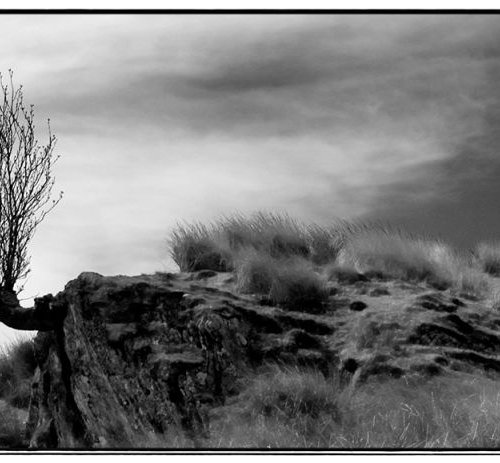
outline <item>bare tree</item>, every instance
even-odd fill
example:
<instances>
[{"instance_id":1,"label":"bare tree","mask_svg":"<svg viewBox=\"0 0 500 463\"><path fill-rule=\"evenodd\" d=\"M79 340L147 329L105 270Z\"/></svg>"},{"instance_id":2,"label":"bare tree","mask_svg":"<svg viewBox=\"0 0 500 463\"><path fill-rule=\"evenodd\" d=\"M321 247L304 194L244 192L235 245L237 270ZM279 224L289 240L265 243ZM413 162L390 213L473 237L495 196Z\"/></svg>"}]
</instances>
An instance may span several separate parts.
<instances>
[{"instance_id":1,"label":"bare tree","mask_svg":"<svg viewBox=\"0 0 500 463\"><path fill-rule=\"evenodd\" d=\"M15 87L13 81L13 73L10 69L7 84L0 73L0 230L0 321L17 329L47 329L47 320L38 320L40 313L34 318L35 309L21 309L15 290L20 281L26 277L30 270L30 258L28 252L28 246L37 228L47 215L58 203L62 196L62 191L55 200L52 196L52 189L54 184L53 167L58 158L54 153L56 138L51 131L49 119L48 124L48 138L46 144L40 144L35 134L34 105L25 106L22 86Z\"/></svg>"}]
</instances>

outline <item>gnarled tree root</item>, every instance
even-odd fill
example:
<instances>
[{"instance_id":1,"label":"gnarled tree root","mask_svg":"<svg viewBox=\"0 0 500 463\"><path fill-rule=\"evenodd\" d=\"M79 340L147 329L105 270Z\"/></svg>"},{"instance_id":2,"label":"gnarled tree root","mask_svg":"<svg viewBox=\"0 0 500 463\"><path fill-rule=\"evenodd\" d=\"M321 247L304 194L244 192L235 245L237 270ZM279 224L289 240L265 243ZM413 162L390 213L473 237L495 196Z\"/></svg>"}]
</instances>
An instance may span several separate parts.
<instances>
[{"instance_id":1,"label":"gnarled tree root","mask_svg":"<svg viewBox=\"0 0 500 463\"><path fill-rule=\"evenodd\" d=\"M35 299L35 305L31 308L24 308L20 306L19 301L16 294L12 291L0 289L0 321L9 327L18 330L49 331L54 329L56 325L58 311L53 305L54 297L50 295Z\"/></svg>"}]
</instances>

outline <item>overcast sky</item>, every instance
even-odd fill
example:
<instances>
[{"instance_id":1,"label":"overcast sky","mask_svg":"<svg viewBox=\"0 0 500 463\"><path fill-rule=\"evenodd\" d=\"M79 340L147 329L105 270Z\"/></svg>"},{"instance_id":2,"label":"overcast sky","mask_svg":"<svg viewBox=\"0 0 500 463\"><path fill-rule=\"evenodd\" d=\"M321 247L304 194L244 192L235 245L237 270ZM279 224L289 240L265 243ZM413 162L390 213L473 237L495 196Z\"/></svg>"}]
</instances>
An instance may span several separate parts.
<instances>
[{"instance_id":1,"label":"overcast sky","mask_svg":"<svg viewBox=\"0 0 500 463\"><path fill-rule=\"evenodd\" d=\"M26 101L35 105L40 130L48 116L58 140L57 188L65 192L64 199L40 227L32 246L32 272L23 294L24 298L62 290L66 282L86 269L105 274L134 274L171 268L165 243L169 229L179 220L207 220L236 211L286 211L300 219L328 224L334 217L381 219L442 237L461 247L500 236L500 131L500 16L447 16L351 15L148 16L22 16L0 16L0 71L14 70L16 83L24 85Z\"/></svg>"}]
</instances>

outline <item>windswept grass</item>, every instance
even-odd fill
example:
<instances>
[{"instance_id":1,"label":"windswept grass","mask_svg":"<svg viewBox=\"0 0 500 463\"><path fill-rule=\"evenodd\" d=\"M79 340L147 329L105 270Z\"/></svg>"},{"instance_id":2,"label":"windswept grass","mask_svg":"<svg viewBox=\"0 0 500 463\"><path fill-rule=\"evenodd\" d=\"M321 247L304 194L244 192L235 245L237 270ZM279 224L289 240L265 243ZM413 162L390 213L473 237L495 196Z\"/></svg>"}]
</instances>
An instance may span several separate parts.
<instances>
[{"instance_id":1,"label":"windswept grass","mask_svg":"<svg viewBox=\"0 0 500 463\"><path fill-rule=\"evenodd\" d=\"M279 264L277 260L264 253L252 249L245 252L241 252L237 262L236 269L237 289L243 293L253 293L269 295L273 286L273 282L277 279L279 272Z\"/></svg>"},{"instance_id":2,"label":"windswept grass","mask_svg":"<svg viewBox=\"0 0 500 463\"><path fill-rule=\"evenodd\" d=\"M297 222L285 215L265 214L259 213L248 218L238 215L223 218L207 225L198 223L178 225L171 235L170 244L171 255L182 271L193 271L202 269L221 270L234 268L234 260L242 249L251 249L266 253L273 258L298 254L303 256L308 254L308 250L303 227Z\"/></svg>"},{"instance_id":3,"label":"windswept grass","mask_svg":"<svg viewBox=\"0 0 500 463\"><path fill-rule=\"evenodd\" d=\"M481 267L485 272L494 276L500 276L500 243L481 243L476 247L475 254L477 259Z\"/></svg>"},{"instance_id":4,"label":"windswept grass","mask_svg":"<svg viewBox=\"0 0 500 463\"><path fill-rule=\"evenodd\" d=\"M199 223L194 224L179 224L175 230L171 233L169 244L172 258L182 271L190 272L204 269L208 269L218 271L227 271L230 267L223 248L219 244L217 240L217 235L213 226L206 226Z\"/></svg>"},{"instance_id":5,"label":"windswept grass","mask_svg":"<svg viewBox=\"0 0 500 463\"><path fill-rule=\"evenodd\" d=\"M442 242L434 239L413 235L407 232L378 223L336 221L330 226L306 225L284 214L257 213L249 217L238 215L223 218L207 225L199 224L178 225L171 235L170 244L171 255L182 271L194 271L204 269L219 271L235 271L239 276L239 285L243 291L268 293L271 287L271 280L277 281L278 267L284 267L285 262L301 261L302 274L310 283L303 283L311 287L313 265L321 268L314 271L332 276L341 273L355 277L360 273L373 277L427 282L439 289L451 288L481 295L489 290L488 277L484 272L495 273L500 262L500 251L493 246L478 247L478 257L461 253ZM289 278L296 277L299 273L297 264L288 274ZM281 287L287 286L283 276ZM309 263L307 272L305 263Z\"/></svg>"},{"instance_id":6,"label":"windswept grass","mask_svg":"<svg viewBox=\"0 0 500 463\"><path fill-rule=\"evenodd\" d=\"M326 448L497 448L500 444L500 393L495 381L483 378L443 376L430 379L410 379L406 382L393 380L366 384L355 390L344 390L335 378L326 378L314 371L274 367L270 371L255 378L237 402L239 406L226 407L220 417L211 423L209 447L261 448L307 447Z\"/></svg>"},{"instance_id":7,"label":"windswept grass","mask_svg":"<svg viewBox=\"0 0 500 463\"><path fill-rule=\"evenodd\" d=\"M295 256L307 257L309 253L307 230L304 225L287 215L283 214L268 214L260 212L255 214L248 218L241 215L223 218L217 222L215 226L220 237L232 251L238 251L244 248L253 248L276 258Z\"/></svg>"},{"instance_id":8,"label":"windswept grass","mask_svg":"<svg viewBox=\"0 0 500 463\"><path fill-rule=\"evenodd\" d=\"M296 259L289 262L285 263L279 270L272 284L270 292L270 299L277 304L291 310L299 310L307 312L316 312L321 310L323 305L327 300L329 295L326 286L326 282L303 260Z\"/></svg>"},{"instance_id":9,"label":"windswept grass","mask_svg":"<svg viewBox=\"0 0 500 463\"><path fill-rule=\"evenodd\" d=\"M220 270L232 270L236 273L238 290L247 293L257 293L268 297L274 303L292 310L316 311L320 309L327 296L324 279L313 268L313 263L324 262L335 259L349 230L347 223L343 223L339 228L326 229L316 225L306 226L286 215L257 213L248 218L238 215L223 218L208 225L197 224L189 225L179 225L172 234L170 244L172 257L182 271L194 271L203 269Z\"/></svg>"},{"instance_id":10,"label":"windswept grass","mask_svg":"<svg viewBox=\"0 0 500 463\"><path fill-rule=\"evenodd\" d=\"M233 269L242 251L254 250L276 259L300 257L321 265L334 260L337 256L348 236L358 230L364 229L366 225L337 220L331 227L323 227L315 224L306 225L285 214L276 214L259 212L248 217L239 214L222 218L207 225L198 223L190 224L178 224L170 235L169 246L172 257L182 271L193 271L207 268L212 270Z\"/></svg>"},{"instance_id":11,"label":"windswept grass","mask_svg":"<svg viewBox=\"0 0 500 463\"><path fill-rule=\"evenodd\" d=\"M361 232L351 237L340 253L336 264L370 276L374 276L383 278L416 281L425 281L439 289L445 289L451 287L464 291L481 294L488 290L488 279L477 266L471 256L461 254L442 242L435 240L416 237L399 230L379 228Z\"/></svg>"},{"instance_id":12,"label":"windswept grass","mask_svg":"<svg viewBox=\"0 0 500 463\"><path fill-rule=\"evenodd\" d=\"M310 312L319 311L328 297L325 281L312 267L310 262L302 258L276 259L265 253L254 250L241 252L239 259L236 263L237 288L244 293L255 293L267 296L271 302L291 310L301 310Z\"/></svg>"}]
</instances>

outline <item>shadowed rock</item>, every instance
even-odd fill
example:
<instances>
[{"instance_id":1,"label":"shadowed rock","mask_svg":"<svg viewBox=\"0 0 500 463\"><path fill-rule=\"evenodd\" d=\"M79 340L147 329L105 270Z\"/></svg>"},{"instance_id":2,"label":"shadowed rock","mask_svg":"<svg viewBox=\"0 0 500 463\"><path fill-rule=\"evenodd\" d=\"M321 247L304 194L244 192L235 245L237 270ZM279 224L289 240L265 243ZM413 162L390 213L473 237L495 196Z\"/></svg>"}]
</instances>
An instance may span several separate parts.
<instances>
[{"instance_id":1,"label":"shadowed rock","mask_svg":"<svg viewBox=\"0 0 500 463\"><path fill-rule=\"evenodd\" d=\"M355 301L351 303L349 307L351 311L361 311L365 310L368 307L367 304L362 301Z\"/></svg>"}]
</instances>

